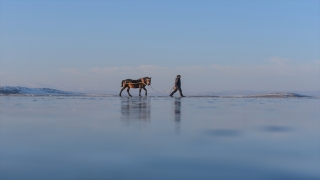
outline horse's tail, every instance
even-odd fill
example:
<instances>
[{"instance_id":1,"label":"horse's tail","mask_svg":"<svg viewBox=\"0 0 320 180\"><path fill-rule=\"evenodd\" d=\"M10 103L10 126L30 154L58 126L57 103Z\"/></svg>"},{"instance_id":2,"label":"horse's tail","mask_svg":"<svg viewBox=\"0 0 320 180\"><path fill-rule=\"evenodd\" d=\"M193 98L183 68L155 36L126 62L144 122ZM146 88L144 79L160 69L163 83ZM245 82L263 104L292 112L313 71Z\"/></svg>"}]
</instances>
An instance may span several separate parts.
<instances>
[{"instance_id":1,"label":"horse's tail","mask_svg":"<svg viewBox=\"0 0 320 180\"><path fill-rule=\"evenodd\" d=\"M122 80L121 85L122 88L123 86L123 84L124 80Z\"/></svg>"}]
</instances>

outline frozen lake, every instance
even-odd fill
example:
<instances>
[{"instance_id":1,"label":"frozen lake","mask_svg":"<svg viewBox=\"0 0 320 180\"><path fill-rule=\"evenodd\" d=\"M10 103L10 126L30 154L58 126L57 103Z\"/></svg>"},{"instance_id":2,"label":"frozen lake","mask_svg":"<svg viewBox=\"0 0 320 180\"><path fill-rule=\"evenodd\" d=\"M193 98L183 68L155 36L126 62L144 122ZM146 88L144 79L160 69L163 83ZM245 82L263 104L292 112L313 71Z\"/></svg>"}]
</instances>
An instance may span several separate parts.
<instances>
[{"instance_id":1,"label":"frozen lake","mask_svg":"<svg viewBox=\"0 0 320 180\"><path fill-rule=\"evenodd\" d=\"M153 97L144 98L134 97L97 97L77 96L73 97L45 96L34 97L20 96L0 96L0 180L71 179L98 179L132 179L136 180L153 179L203 179L291 179L320 179L320 99L284 98L200 98L193 97L185 98Z\"/></svg>"}]
</instances>

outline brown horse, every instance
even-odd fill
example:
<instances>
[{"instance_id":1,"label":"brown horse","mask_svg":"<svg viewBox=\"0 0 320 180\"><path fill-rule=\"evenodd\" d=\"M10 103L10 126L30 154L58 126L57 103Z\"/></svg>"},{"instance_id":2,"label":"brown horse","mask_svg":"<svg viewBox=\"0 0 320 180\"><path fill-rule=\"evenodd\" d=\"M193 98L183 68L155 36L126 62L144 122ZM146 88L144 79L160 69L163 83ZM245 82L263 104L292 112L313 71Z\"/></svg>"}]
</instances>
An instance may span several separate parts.
<instances>
[{"instance_id":1,"label":"brown horse","mask_svg":"<svg viewBox=\"0 0 320 180\"><path fill-rule=\"evenodd\" d=\"M145 87L147 85L151 85L151 77L143 77L145 78L136 79L138 80L127 79L122 81L121 86L122 88L119 94L120 98L121 96L121 94L123 90L127 88L127 90L128 94L131 98L132 96L129 91L131 87L132 88L139 88L139 96L141 96L141 89L143 88L145 91L145 96L147 96L147 91Z\"/></svg>"}]
</instances>

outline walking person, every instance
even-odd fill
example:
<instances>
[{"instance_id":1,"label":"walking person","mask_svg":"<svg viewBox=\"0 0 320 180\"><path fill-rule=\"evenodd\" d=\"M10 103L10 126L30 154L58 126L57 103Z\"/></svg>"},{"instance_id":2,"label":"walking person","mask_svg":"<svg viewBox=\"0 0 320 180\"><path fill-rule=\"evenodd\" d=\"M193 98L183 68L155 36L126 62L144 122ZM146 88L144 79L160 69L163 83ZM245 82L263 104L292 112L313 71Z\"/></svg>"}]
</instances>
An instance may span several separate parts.
<instances>
[{"instance_id":1,"label":"walking person","mask_svg":"<svg viewBox=\"0 0 320 180\"><path fill-rule=\"evenodd\" d=\"M172 98L173 96L173 94L178 90L179 90L181 98L182 97L186 97L182 94L181 85L181 79L180 81L181 76L179 75L178 74L175 80L174 89L174 90L170 95Z\"/></svg>"}]
</instances>

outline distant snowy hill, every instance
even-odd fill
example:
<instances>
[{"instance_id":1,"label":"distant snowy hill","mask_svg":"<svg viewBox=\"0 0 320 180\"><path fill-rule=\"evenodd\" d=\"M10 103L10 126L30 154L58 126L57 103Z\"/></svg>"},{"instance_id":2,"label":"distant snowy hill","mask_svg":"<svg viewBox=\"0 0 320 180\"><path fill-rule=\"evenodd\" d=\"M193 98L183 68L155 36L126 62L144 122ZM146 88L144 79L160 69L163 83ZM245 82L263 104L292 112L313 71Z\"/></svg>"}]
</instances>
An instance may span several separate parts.
<instances>
[{"instance_id":1,"label":"distant snowy hill","mask_svg":"<svg viewBox=\"0 0 320 180\"><path fill-rule=\"evenodd\" d=\"M263 94L253 95L246 96L244 97L249 97L256 98L254 97L269 98L306 98L311 97L313 96L309 96L296 93L284 92L279 92L277 93L273 93Z\"/></svg>"},{"instance_id":2,"label":"distant snowy hill","mask_svg":"<svg viewBox=\"0 0 320 180\"><path fill-rule=\"evenodd\" d=\"M15 86L3 86L5 87L0 87L0 94L10 95L11 94L15 94L38 95L78 95L82 93L79 93L63 91L49 88L31 88Z\"/></svg>"},{"instance_id":3,"label":"distant snowy hill","mask_svg":"<svg viewBox=\"0 0 320 180\"><path fill-rule=\"evenodd\" d=\"M199 93L195 93L197 97L198 96L211 96L224 97L228 97L233 98L231 97L240 98L311 98L320 97L317 93L301 94L301 93L281 92L275 92L271 93L266 92L246 91L227 91L223 92L215 92Z\"/></svg>"},{"instance_id":4,"label":"distant snowy hill","mask_svg":"<svg viewBox=\"0 0 320 180\"><path fill-rule=\"evenodd\" d=\"M229 98L320 98L317 96L313 96L296 93L286 92L265 93L262 93L260 94L256 92L252 92L252 95L248 90L248 94L246 91L245 93L241 92L236 92L233 94L229 94L229 92L224 93L226 94L220 93L211 92L205 93L194 93L191 95L186 93L185 95L188 97L210 97Z\"/></svg>"}]
</instances>

